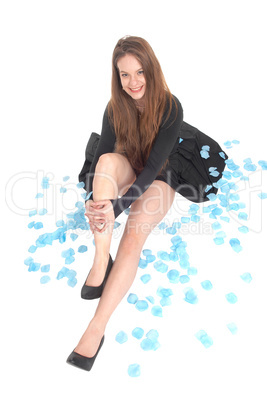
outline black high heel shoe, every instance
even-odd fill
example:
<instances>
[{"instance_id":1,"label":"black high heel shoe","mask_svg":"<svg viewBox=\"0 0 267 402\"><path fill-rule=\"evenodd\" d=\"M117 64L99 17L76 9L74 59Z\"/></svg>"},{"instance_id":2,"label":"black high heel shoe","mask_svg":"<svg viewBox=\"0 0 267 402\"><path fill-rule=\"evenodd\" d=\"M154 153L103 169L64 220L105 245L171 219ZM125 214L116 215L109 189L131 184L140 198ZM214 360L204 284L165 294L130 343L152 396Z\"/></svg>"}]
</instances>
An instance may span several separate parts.
<instances>
[{"instance_id":1,"label":"black high heel shoe","mask_svg":"<svg viewBox=\"0 0 267 402\"><path fill-rule=\"evenodd\" d=\"M67 363L84 370L89 371L90 371L99 352L103 344L104 340L104 336L103 336L99 345L98 349L96 353L93 357L89 358L81 355L73 351L69 356L66 361Z\"/></svg>"},{"instance_id":2,"label":"black high heel shoe","mask_svg":"<svg viewBox=\"0 0 267 402\"><path fill-rule=\"evenodd\" d=\"M97 287L91 286L87 286L86 284L86 280L81 290L81 298L88 300L96 299L100 297L101 297L103 290L110 272L113 264L113 261L111 256L109 253L109 260L106 272L102 284Z\"/></svg>"}]
</instances>

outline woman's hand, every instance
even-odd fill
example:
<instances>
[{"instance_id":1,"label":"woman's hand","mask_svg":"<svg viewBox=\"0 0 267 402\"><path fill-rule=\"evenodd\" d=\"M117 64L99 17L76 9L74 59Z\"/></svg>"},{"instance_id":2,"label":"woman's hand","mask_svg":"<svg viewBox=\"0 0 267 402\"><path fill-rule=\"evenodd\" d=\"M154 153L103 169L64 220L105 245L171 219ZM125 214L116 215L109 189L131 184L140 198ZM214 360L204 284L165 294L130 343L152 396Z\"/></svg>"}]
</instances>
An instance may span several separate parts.
<instances>
[{"instance_id":1,"label":"woman's hand","mask_svg":"<svg viewBox=\"0 0 267 402\"><path fill-rule=\"evenodd\" d=\"M112 226L112 230L113 229L115 218L113 206L110 200L103 200L95 202L92 200L88 200L85 205L86 210L85 214L89 220L90 228L92 232L96 231L100 233L104 232L108 226Z\"/></svg>"}]
</instances>

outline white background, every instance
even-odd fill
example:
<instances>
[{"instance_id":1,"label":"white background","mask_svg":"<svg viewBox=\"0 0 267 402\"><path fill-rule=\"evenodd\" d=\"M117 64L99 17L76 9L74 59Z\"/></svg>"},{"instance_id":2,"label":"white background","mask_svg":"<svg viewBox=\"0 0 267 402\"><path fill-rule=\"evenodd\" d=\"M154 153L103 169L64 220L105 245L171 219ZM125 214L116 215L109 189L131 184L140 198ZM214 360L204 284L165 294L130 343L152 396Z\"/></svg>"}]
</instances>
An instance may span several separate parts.
<instances>
[{"instance_id":1,"label":"white background","mask_svg":"<svg viewBox=\"0 0 267 402\"><path fill-rule=\"evenodd\" d=\"M1 2L0 12L1 62L1 162L3 215L1 221L2 234L1 327L1 363L4 400L51 401L95 400L134 401L138 400L211 401L266 401L266 279L266 201L261 201L256 194L261 191L267 192L266 174L259 169L256 175L251 175L252 188L246 187L240 191L241 200L247 204L249 234L238 233L238 222L232 215L230 223L222 226L228 236L223 246L215 246L212 235L183 233L192 266L198 268L198 275L188 284L198 292L199 304L191 305L183 301L183 285L171 285L164 274L157 273L151 265L146 271L152 274L152 285L143 285L139 278L145 271L140 269L131 290L141 298L153 294L159 285L173 288L172 305L163 309L164 318L153 317L149 311L140 313L124 299L114 314L107 329L105 343L90 374L74 368L64 362L76 345L94 312L97 302L80 300L80 289L89 270L93 254L92 237L80 236L75 244L68 238L67 243L37 250L33 258L43 264L51 263L51 281L45 285L40 284L40 272L29 273L23 261L30 255L27 250L40 233L55 230L55 222L71 209L81 193L74 188L83 162L85 146L91 131L100 132L103 112L110 96L111 56L117 40L127 34L144 37L152 46L160 62L169 87L183 105L184 119L215 139L222 145L224 141L238 139L241 143L226 151L242 167L244 158L251 157L253 162L267 158L266 142L266 18L264 1L152 1L130 2L114 0L109 2L77 1L10 1ZM43 231L26 228L31 219L27 215L29 210L42 206L34 198L40 188L40 179L43 175L51 177L51 186L47 193L49 215L37 218L46 225ZM58 281L54 278L64 264L60 251L86 243L89 251L83 254L76 253L72 268L77 271L78 284L73 288L67 286L65 279ZM161 347L156 352L144 352L130 333L137 326L159 330ZM150 235L144 248L170 251L170 235L161 232ZM213 339L214 345L207 349L194 337L203 328ZM141 364L141 377L132 379L127 373L128 364ZM237 255L228 244L230 237L239 237L243 251ZM59 192L63 177L70 174L69 195L63 197ZM114 339L121 329L129 335L128 342L120 346ZM225 301L225 293L233 292L238 295L238 303L231 305ZM211 292L204 291L199 283L209 278L214 286ZM120 238L115 233L110 253L115 257ZM239 276L248 270L254 279L247 285ZM230 322L235 322L239 332L233 336L226 326ZM181 218L174 205L166 220ZM127 217L123 213L117 221L123 223ZM170 263L170 267L181 269L178 264Z\"/></svg>"}]
</instances>

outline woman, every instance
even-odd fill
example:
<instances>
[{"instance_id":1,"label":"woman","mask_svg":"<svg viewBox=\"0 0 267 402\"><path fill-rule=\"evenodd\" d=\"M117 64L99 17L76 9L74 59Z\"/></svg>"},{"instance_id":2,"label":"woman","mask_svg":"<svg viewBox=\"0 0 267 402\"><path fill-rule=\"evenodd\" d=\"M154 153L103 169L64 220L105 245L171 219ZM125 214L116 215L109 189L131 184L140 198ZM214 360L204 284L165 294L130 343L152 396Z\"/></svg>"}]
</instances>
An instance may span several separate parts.
<instances>
[{"instance_id":1,"label":"woman","mask_svg":"<svg viewBox=\"0 0 267 402\"><path fill-rule=\"evenodd\" d=\"M95 241L95 255L92 267L81 292L82 299L92 299L101 297L94 316L78 344L67 360L68 363L89 371L103 343L105 328L113 312L128 291L135 277L143 245L154 227L160 223L172 205L176 192L195 202L207 201L209 192L217 193L217 189L212 183L221 177L227 157L215 141L183 121L183 110L179 101L168 89L159 63L150 45L140 37L129 36L119 40L113 52L112 67L112 95L104 114L101 136L91 166L87 159L79 177L79 181L86 181L86 189L90 197L86 204L86 212ZM118 215L131 205L130 211L114 263L109 253L114 222ZM217 173L210 174L209 167Z\"/></svg>"}]
</instances>

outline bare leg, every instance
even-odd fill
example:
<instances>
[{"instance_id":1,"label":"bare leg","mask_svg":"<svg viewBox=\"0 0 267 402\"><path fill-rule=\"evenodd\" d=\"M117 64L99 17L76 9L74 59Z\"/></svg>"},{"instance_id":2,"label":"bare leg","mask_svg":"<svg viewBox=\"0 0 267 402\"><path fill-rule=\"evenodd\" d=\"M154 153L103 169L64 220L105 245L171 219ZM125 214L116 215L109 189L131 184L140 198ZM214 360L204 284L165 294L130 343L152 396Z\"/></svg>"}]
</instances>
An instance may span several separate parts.
<instances>
[{"instance_id":1,"label":"bare leg","mask_svg":"<svg viewBox=\"0 0 267 402\"><path fill-rule=\"evenodd\" d=\"M117 198L126 181L131 179L133 182L133 172L131 168L127 170L129 162L123 156L116 154L104 154L99 158L99 162L97 163L93 183L93 199L96 201L107 199L113 199ZM93 264L86 281L87 286L99 286L102 282L105 274L109 259L109 254L112 236L112 231L108 227L104 232L100 233L98 231L94 230L95 254ZM123 181L117 173L118 169L124 173Z\"/></svg>"},{"instance_id":2,"label":"bare leg","mask_svg":"<svg viewBox=\"0 0 267 402\"><path fill-rule=\"evenodd\" d=\"M76 348L76 352L88 357L92 357L96 352L110 317L118 305L129 289L135 277L137 270L141 252L144 244L148 236L155 227L164 217L170 208L174 200L175 192L169 185L164 182L156 180L145 192L142 196L137 199L132 205L123 236L120 243L115 261L94 316Z\"/></svg>"}]
</instances>

